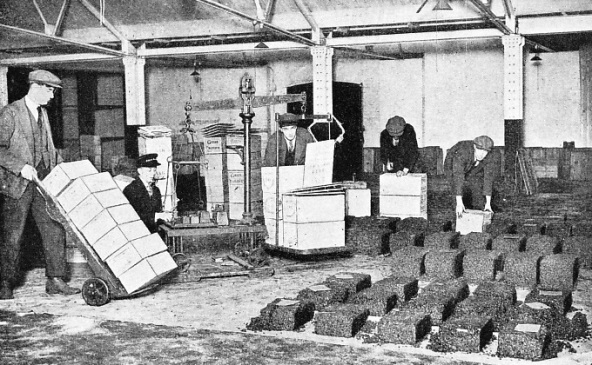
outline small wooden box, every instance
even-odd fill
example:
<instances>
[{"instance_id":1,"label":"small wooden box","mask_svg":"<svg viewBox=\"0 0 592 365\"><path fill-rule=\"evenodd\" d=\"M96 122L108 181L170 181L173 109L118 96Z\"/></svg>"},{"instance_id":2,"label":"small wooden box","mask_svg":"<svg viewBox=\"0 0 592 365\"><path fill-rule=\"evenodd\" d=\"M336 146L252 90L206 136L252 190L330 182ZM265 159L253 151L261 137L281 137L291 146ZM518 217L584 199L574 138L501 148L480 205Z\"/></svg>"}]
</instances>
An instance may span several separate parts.
<instances>
[{"instance_id":1,"label":"small wooden box","mask_svg":"<svg viewBox=\"0 0 592 365\"><path fill-rule=\"evenodd\" d=\"M167 250L167 247L162 240L160 236L156 233L149 236L143 237L135 240L130 243L134 246L142 258L146 258Z\"/></svg>"},{"instance_id":2,"label":"small wooden box","mask_svg":"<svg viewBox=\"0 0 592 365\"><path fill-rule=\"evenodd\" d=\"M81 229L87 224L103 210L103 208L96 198L92 195L90 195L85 199L73 209L72 209L68 215L74 224L77 228Z\"/></svg>"},{"instance_id":3,"label":"small wooden box","mask_svg":"<svg viewBox=\"0 0 592 365\"><path fill-rule=\"evenodd\" d=\"M272 245L276 245L276 229L279 229L278 237L277 238L278 242L278 246L284 246L284 238L283 240L284 233L283 220L276 221L275 219L271 218L265 218L265 223L267 230L268 238L266 239L266 243Z\"/></svg>"},{"instance_id":4,"label":"small wooden box","mask_svg":"<svg viewBox=\"0 0 592 365\"><path fill-rule=\"evenodd\" d=\"M97 170L89 160L80 160L82 161L68 162L59 164L43 179L43 183L46 189L51 195L56 196L70 183L70 181L82 176L99 173Z\"/></svg>"},{"instance_id":5,"label":"small wooden box","mask_svg":"<svg viewBox=\"0 0 592 365\"><path fill-rule=\"evenodd\" d=\"M177 265L168 251L164 251L145 259L150 265L158 277L162 277L173 270L177 269Z\"/></svg>"},{"instance_id":6,"label":"small wooden box","mask_svg":"<svg viewBox=\"0 0 592 365\"><path fill-rule=\"evenodd\" d=\"M304 165L298 166L287 166L279 167L279 192L283 193L304 187ZM276 167L262 167L261 170L262 186L263 192L276 193Z\"/></svg>"},{"instance_id":7,"label":"small wooden box","mask_svg":"<svg viewBox=\"0 0 592 365\"><path fill-rule=\"evenodd\" d=\"M419 196L427 194L427 174L409 174L404 176L398 177L393 173L386 173L381 175L380 176L380 188L379 192L381 196L385 195L408 196Z\"/></svg>"},{"instance_id":8,"label":"small wooden box","mask_svg":"<svg viewBox=\"0 0 592 365\"><path fill-rule=\"evenodd\" d=\"M156 278L157 274L153 270L149 263L146 261L141 261L136 265L132 267L124 273L121 274L118 278L127 292L131 293L145 286Z\"/></svg>"},{"instance_id":9,"label":"small wooden box","mask_svg":"<svg viewBox=\"0 0 592 365\"><path fill-rule=\"evenodd\" d=\"M141 261L142 258L133 245L128 243L111 255L105 261L115 276L119 278L119 276Z\"/></svg>"},{"instance_id":10,"label":"small wooden box","mask_svg":"<svg viewBox=\"0 0 592 365\"><path fill-rule=\"evenodd\" d=\"M284 222L284 247L304 250L309 249L340 247L345 247L345 220L340 221L313 223L292 223Z\"/></svg>"},{"instance_id":11,"label":"small wooden box","mask_svg":"<svg viewBox=\"0 0 592 365\"><path fill-rule=\"evenodd\" d=\"M91 194L90 190L87 187L80 179L76 179L64 189L60 193L57 197L58 201L67 214L79 204Z\"/></svg>"},{"instance_id":12,"label":"small wooden box","mask_svg":"<svg viewBox=\"0 0 592 365\"><path fill-rule=\"evenodd\" d=\"M292 194L284 194L282 198L283 212L283 218L286 223L304 223L325 222L342 221L345 217L345 196L342 192L335 194L312 194L308 195Z\"/></svg>"},{"instance_id":13,"label":"small wooden box","mask_svg":"<svg viewBox=\"0 0 592 365\"><path fill-rule=\"evenodd\" d=\"M96 216L86 225L81 229L82 233L88 242L88 243L92 245L104 235L116 226L117 224L110 215L107 211L104 210Z\"/></svg>"},{"instance_id":14,"label":"small wooden box","mask_svg":"<svg viewBox=\"0 0 592 365\"><path fill-rule=\"evenodd\" d=\"M363 217L369 217L371 214L371 193L370 189L347 189L345 193L346 201L346 216Z\"/></svg>"},{"instance_id":15,"label":"small wooden box","mask_svg":"<svg viewBox=\"0 0 592 365\"><path fill-rule=\"evenodd\" d=\"M130 241L134 240L138 238L150 235L150 233L148 229L142 221L138 220L139 221L134 221L127 223L119 225L119 227L127 239Z\"/></svg>"},{"instance_id":16,"label":"small wooden box","mask_svg":"<svg viewBox=\"0 0 592 365\"><path fill-rule=\"evenodd\" d=\"M95 193L94 196L104 208L107 208L124 204L129 204L128 200L119 188L116 188Z\"/></svg>"},{"instance_id":17,"label":"small wooden box","mask_svg":"<svg viewBox=\"0 0 592 365\"><path fill-rule=\"evenodd\" d=\"M95 192L107 190L117 188L117 184L113 180L112 175L108 172L101 173L95 174L81 177L81 179L91 192Z\"/></svg>"},{"instance_id":18,"label":"small wooden box","mask_svg":"<svg viewBox=\"0 0 592 365\"><path fill-rule=\"evenodd\" d=\"M486 232L491 224L493 214L492 212L477 210L466 210L463 214L461 218L457 218L456 223L456 231L463 235L473 232L481 233Z\"/></svg>"},{"instance_id":19,"label":"small wooden box","mask_svg":"<svg viewBox=\"0 0 592 365\"><path fill-rule=\"evenodd\" d=\"M113 179L119 189L122 191L134 180L133 178L125 175L116 175Z\"/></svg>"},{"instance_id":20,"label":"small wooden box","mask_svg":"<svg viewBox=\"0 0 592 365\"><path fill-rule=\"evenodd\" d=\"M137 213L130 203L121 205L111 207L107 209L109 213L113 218L117 224L121 224L141 219Z\"/></svg>"},{"instance_id":21,"label":"small wooden box","mask_svg":"<svg viewBox=\"0 0 592 365\"><path fill-rule=\"evenodd\" d=\"M105 260L112 254L125 245L128 241L120 229L116 227L103 236L97 241L92 245L95 251L103 261Z\"/></svg>"},{"instance_id":22,"label":"small wooden box","mask_svg":"<svg viewBox=\"0 0 592 365\"><path fill-rule=\"evenodd\" d=\"M392 217L398 217L402 219L412 217L417 217L427 219L427 195L417 196L410 196L382 195L379 198L379 210L381 216Z\"/></svg>"}]
</instances>

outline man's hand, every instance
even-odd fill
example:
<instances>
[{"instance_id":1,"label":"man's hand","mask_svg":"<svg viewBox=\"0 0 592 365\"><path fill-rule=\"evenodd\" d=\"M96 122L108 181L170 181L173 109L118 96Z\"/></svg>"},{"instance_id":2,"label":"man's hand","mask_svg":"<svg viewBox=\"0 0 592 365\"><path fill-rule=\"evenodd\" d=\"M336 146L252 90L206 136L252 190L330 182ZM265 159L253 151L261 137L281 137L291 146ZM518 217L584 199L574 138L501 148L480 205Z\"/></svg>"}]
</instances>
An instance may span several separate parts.
<instances>
[{"instance_id":1,"label":"man's hand","mask_svg":"<svg viewBox=\"0 0 592 365\"><path fill-rule=\"evenodd\" d=\"M391 171L393 170L394 166L393 162L387 162L386 165L386 171L392 172Z\"/></svg>"},{"instance_id":2,"label":"man's hand","mask_svg":"<svg viewBox=\"0 0 592 365\"><path fill-rule=\"evenodd\" d=\"M456 196L456 214L457 218L462 218L462 216L465 211L465 207L463 202L462 201L462 196Z\"/></svg>"},{"instance_id":3,"label":"man's hand","mask_svg":"<svg viewBox=\"0 0 592 365\"><path fill-rule=\"evenodd\" d=\"M20 173L22 177L26 179L26 180L33 181L34 179L38 179L36 169L34 168L30 165L26 164L27 165L24 165Z\"/></svg>"},{"instance_id":4,"label":"man's hand","mask_svg":"<svg viewBox=\"0 0 592 365\"><path fill-rule=\"evenodd\" d=\"M486 196L486 200L485 204L484 211L488 211L493 213L493 210L491 206L491 196Z\"/></svg>"}]
</instances>

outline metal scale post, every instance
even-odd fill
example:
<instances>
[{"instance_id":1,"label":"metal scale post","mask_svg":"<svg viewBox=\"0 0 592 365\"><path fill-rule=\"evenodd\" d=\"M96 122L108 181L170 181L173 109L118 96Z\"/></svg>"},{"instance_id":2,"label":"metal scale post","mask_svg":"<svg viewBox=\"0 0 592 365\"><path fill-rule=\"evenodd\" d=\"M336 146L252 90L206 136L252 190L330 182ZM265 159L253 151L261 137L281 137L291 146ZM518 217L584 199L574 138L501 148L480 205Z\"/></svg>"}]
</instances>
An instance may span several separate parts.
<instances>
[{"instance_id":1,"label":"metal scale post","mask_svg":"<svg viewBox=\"0 0 592 365\"><path fill-rule=\"evenodd\" d=\"M254 224L255 222L251 208L251 144L250 137L252 120L255 114L252 110L252 102L256 88L252 84L253 80L248 73L245 73L241 79L240 91L240 95L243 101L242 112L238 115L242 118L242 122L244 125L244 152L243 156L244 162L244 209L242 223L250 225Z\"/></svg>"}]
</instances>

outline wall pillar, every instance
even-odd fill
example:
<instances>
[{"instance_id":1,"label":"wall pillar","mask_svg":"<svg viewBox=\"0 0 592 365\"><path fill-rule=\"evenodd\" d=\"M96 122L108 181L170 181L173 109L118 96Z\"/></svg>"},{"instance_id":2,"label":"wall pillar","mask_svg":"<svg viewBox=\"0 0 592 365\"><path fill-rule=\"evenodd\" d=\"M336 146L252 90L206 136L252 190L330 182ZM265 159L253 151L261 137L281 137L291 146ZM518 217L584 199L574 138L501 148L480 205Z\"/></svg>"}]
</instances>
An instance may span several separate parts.
<instances>
[{"instance_id":1,"label":"wall pillar","mask_svg":"<svg viewBox=\"0 0 592 365\"><path fill-rule=\"evenodd\" d=\"M311 51L313 62L313 114L320 114L333 113L333 90L332 86L333 78L333 66L332 59L334 52L332 48L324 46L311 47Z\"/></svg>"},{"instance_id":2,"label":"wall pillar","mask_svg":"<svg viewBox=\"0 0 592 365\"><path fill-rule=\"evenodd\" d=\"M592 145L592 43L588 43L588 44L581 46L579 54L580 58L581 92L581 122L585 146L589 146Z\"/></svg>"},{"instance_id":3,"label":"wall pillar","mask_svg":"<svg viewBox=\"0 0 592 365\"><path fill-rule=\"evenodd\" d=\"M512 34L503 36L502 40L504 47L504 142L505 148L504 153L505 157L504 160L505 164L504 169L506 177L513 177L515 173L515 158L517 150L524 146L524 52L525 38L519 35Z\"/></svg>"},{"instance_id":4,"label":"wall pillar","mask_svg":"<svg viewBox=\"0 0 592 365\"><path fill-rule=\"evenodd\" d=\"M8 67L2 66L0 66L0 107L2 107L8 104L8 81L7 77Z\"/></svg>"},{"instance_id":5,"label":"wall pillar","mask_svg":"<svg viewBox=\"0 0 592 365\"><path fill-rule=\"evenodd\" d=\"M144 73L145 59L134 56L127 56L123 58L123 62L125 69L125 84L126 106L126 125L146 125L145 99L145 75Z\"/></svg>"}]
</instances>

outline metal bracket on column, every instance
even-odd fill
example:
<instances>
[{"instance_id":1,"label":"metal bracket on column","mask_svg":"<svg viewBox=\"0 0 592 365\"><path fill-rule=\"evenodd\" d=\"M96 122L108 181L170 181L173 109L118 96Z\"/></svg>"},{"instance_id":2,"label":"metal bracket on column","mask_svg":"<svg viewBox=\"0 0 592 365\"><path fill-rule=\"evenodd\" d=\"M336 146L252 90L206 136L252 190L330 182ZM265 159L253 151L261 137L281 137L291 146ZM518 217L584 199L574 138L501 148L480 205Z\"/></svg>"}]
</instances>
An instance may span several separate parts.
<instances>
[{"instance_id":1,"label":"metal bracket on column","mask_svg":"<svg viewBox=\"0 0 592 365\"><path fill-rule=\"evenodd\" d=\"M524 75L524 50L525 40L523 36L517 35L506 35L501 38L504 46L504 119L509 120L523 120Z\"/></svg>"},{"instance_id":2,"label":"metal bracket on column","mask_svg":"<svg viewBox=\"0 0 592 365\"><path fill-rule=\"evenodd\" d=\"M324 46L311 47L311 53L313 61L313 112L316 114L322 114L333 113L332 107L333 107L332 79L333 75L332 59L334 52L332 48Z\"/></svg>"}]
</instances>

